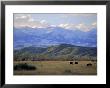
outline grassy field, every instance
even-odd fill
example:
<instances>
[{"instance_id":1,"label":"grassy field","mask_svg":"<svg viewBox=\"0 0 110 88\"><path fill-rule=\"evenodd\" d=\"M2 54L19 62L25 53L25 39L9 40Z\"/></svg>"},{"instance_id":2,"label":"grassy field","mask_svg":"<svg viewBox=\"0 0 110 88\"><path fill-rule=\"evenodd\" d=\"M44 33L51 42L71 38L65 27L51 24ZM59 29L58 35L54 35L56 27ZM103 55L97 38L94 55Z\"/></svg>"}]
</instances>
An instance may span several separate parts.
<instances>
[{"instance_id":1,"label":"grassy field","mask_svg":"<svg viewBox=\"0 0 110 88\"><path fill-rule=\"evenodd\" d=\"M75 62L74 60L72 65L71 63L70 65L70 61L18 61L14 62L14 66L15 65L22 63L26 63L30 65L32 65L36 67L36 70L29 71L28 69L28 71L24 70L20 71L21 70L17 71L18 70L14 71L14 75L97 75L97 62L95 61L96 62L88 61L78 61L78 64L77 64L73 63ZM93 65L91 66L87 66L88 63L90 63Z\"/></svg>"}]
</instances>

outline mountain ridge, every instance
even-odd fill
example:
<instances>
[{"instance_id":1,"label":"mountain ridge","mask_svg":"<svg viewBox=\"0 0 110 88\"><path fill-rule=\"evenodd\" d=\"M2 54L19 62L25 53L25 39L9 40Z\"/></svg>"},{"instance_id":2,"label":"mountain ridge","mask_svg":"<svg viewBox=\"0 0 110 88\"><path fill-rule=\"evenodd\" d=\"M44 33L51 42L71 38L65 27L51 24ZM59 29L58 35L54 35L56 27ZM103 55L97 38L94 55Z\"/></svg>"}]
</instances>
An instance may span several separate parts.
<instances>
[{"instance_id":1,"label":"mountain ridge","mask_svg":"<svg viewBox=\"0 0 110 88\"><path fill-rule=\"evenodd\" d=\"M38 45L38 46L43 45L53 45L65 43L72 44L72 45L87 46L93 47L97 46L96 44L97 42L96 29L90 30L92 31L86 32L86 33L79 30L74 30L74 31L61 28L57 27L53 27L46 29L43 28L33 29L28 28L24 29L26 28L22 29L15 29L14 27L14 46L15 48L20 45L28 46L35 45L35 46Z\"/></svg>"},{"instance_id":2,"label":"mountain ridge","mask_svg":"<svg viewBox=\"0 0 110 88\"><path fill-rule=\"evenodd\" d=\"M14 50L14 56L15 58L13 59L17 60L21 60L23 59L30 60L34 60L32 59L37 60L71 60L76 59L80 60L82 59L89 60L93 59L96 60L97 54L97 48L95 47L84 47L78 46L67 44L63 44L59 45L46 47L41 48L43 47L26 47L18 50Z\"/></svg>"}]
</instances>

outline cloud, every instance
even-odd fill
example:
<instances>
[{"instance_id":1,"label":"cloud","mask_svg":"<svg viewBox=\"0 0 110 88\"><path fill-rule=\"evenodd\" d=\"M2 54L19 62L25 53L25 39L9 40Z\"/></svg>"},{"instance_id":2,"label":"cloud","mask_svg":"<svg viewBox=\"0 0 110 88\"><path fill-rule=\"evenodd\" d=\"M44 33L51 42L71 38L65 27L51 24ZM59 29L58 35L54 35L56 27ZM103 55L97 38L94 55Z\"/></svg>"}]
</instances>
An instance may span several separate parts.
<instances>
[{"instance_id":1,"label":"cloud","mask_svg":"<svg viewBox=\"0 0 110 88\"><path fill-rule=\"evenodd\" d=\"M42 23L47 24L46 20L41 20L40 23Z\"/></svg>"},{"instance_id":2,"label":"cloud","mask_svg":"<svg viewBox=\"0 0 110 88\"><path fill-rule=\"evenodd\" d=\"M89 25L83 23L75 24L61 24L57 26L64 28L68 30L78 30L86 32L92 30L92 29L97 27L97 23L95 22Z\"/></svg>"},{"instance_id":3,"label":"cloud","mask_svg":"<svg viewBox=\"0 0 110 88\"><path fill-rule=\"evenodd\" d=\"M91 30L90 26L83 24L85 23L81 23L77 25L76 24L76 28L82 31L85 31L86 32Z\"/></svg>"},{"instance_id":4,"label":"cloud","mask_svg":"<svg viewBox=\"0 0 110 88\"><path fill-rule=\"evenodd\" d=\"M29 14L14 14L14 21L18 21L16 22L21 21L25 22L23 21L29 21L27 20L31 19L31 15Z\"/></svg>"},{"instance_id":5,"label":"cloud","mask_svg":"<svg viewBox=\"0 0 110 88\"><path fill-rule=\"evenodd\" d=\"M48 24L48 23L45 19L39 20L41 21L36 21L32 16L31 14L14 14L14 27L19 28L25 27L36 28L42 28L53 27L51 28L55 27L59 27L69 30L80 30L86 32L92 30L93 28L97 28L97 22L94 22L88 25L89 24L81 23L77 24L71 23L72 24L68 23L63 23L56 25L52 24L54 25ZM82 15L86 16L90 16L95 14L67 14L70 15L76 15L77 16L81 15L84 16Z\"/></svg>"},{"instance_id":6,"label":"cloud","mask_svg":"<svg viewBox=\"0 0 110 88\"><path fill-rule=\"evenodd\" d=\"M55 25L49 25L52 27L58 27Z\"/></svg>"},{"instance_id":7,"label":"cloud","mask_svg":"<svg viewBox=\"0 0 110 88\"><path fill-rule=\"evenodd\" d=\"M97 27L97 23L95 22L92 23L92 28L96 28Z\"/></svg>"},{"instance_id":8,"label":"cloud","mask_svg":"<svg viewBox=\"0 0 110 88\"><path fill-rule=\"evenodd\" d=\"M75 29L75 24L61 24L58 26L69 30L75 30L76 28Z\"/></svg>"},{"instance_id":9,"label":"cloud","mask_svg":"<svg viewBox=\"0 0 110 88\"><path fill-rule=\"evenodd\" d=\"M30 14L14 14L14 27L18 28L23 27L24 27L37 28L35 27L40 28L48 27L49 26L47 22L44 20L38 21L34 20Z\"/></svg>"}]
</instances>

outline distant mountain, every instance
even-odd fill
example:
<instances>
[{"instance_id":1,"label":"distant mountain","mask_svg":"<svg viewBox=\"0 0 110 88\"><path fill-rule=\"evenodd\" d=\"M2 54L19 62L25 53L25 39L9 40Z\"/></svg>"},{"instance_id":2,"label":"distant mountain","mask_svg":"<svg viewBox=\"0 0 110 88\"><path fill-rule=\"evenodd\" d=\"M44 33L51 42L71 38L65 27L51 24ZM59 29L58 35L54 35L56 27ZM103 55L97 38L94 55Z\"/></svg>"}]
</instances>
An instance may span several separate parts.
<instances>
[{"instance_id":1,"label":"distant mountain","mask_svg":"<svg viewBox=\"0 0 110 88\"><path fill-rule=\"evenodd\" d=\"M85 60L89 60L93 59L96 60L97 54L97 48L95 47L86 47L78 46L67 44L59 44L61 45L57 45L46 47L32 47L34 46L30 47L26 47L21 49L14 50L14 60L34 60L32 59L37 60L75 60L73 59L81 60L81 59Z\"/></svg>"},{"instance_id":2,"label":"distant mountain","mask_svg":"<svg viewBox=\"0 0 110 88\"><path fill-rule=\"evenodd\" d=\"M90 30L92 31L85 32L78 30L68 30L63 28L57 27L40 28L30 28L27 27L23 28L18 28L20 29L14 28L14 48L19 48L31 46L50 46L52 45L67 44L82 46L91 47L96 47L97 45L96 46L97 42L97 30L95 29Z\"/></svg>"}]
</instances>

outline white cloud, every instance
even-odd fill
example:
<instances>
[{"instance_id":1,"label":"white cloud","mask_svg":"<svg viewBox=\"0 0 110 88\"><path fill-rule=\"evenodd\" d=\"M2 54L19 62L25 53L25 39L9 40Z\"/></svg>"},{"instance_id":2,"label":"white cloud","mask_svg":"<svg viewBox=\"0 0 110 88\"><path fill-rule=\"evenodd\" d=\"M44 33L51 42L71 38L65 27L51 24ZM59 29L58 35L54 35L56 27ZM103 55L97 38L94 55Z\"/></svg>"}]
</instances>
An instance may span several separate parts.
<instances>
[{"instance_id":1,"label":"white cloud","mask_svg":"<svg viewBox=\"0 0 110 88\"><path fill-rule=\"evenodd\" d=\"M57 26L70 30L75 30L76 28L75 29L75 24L61 24Z\"/></svg>"},{"instance_id":2,"label":"white cloud","mask_svg":"<svg viewBox=\"0 0 110 88\"><path fill-rule=\"evenodd\" d=\"M82 31L85 31L86 32L91 30L90 26L88 25L83 24L85 23L81 23L77 25L76 24L76 28Z\"/></svg>"},{"instance_id":3,"label":"white cloud","mask_svg":"<svg viewBox=\"0 0 110 88\"><path fill-rule=\"evenodd\" d=\"M95 22L91 24L94 26L96 26L98 24Z\"/></svg>"},{"instance_id":4,"label":"white cloud","mask_svg":"<svg viewBox=\"0 0 110 88\"><path fill-rule=\"evenodd\" d=\"M49 25L52 27L58 27L55 25Z\"/></svg>"},{"instance_id":5,"label":"white cloud","mask_svg":"<svg viewBox=\"0 0 110 88\"><path fill-rule=\"evenodd\" d=\"M95 22L92 23L92 28L96 28L97 27L97 23Z\"/></svg>"},{"instance_id":6,"label":"white cloud","mask_svg":"<svg viewBox=\"0 0 110 88\"><path fill-rule=\"evenodd\" d=\"M40 23L42 23L46 24L47 23L46 20L41 20Z\"/></svg>"},{"instance_id":7,"label":"white cloud","mask_svg":"<svg viewBox=\"0 0 110 88\"><path fill-rule=\"evenodd\" d=\"M47 21L44 19L43 19L40 21L33 20L35 19L30 15L32 14L14 14L14 27L18 28L23 27L38 28L54 27L59 27L64 28L68 30L80 30L86 32L92 30L92 29L97 27L97 22L94 22L88 25L84 23L74 24L70 23L72 24L68 23L66 23L62 24L64 23L57 25L49 25ZM95 14L70 14L73 15L78 15L76 16L81 15L87 16L87 15L91 16L89 15L93 15Z\"/></svg>"},{"instance_id":8,"label":"white cloud","mask_svg":"<svg viewBox=\"0 0 110 88\"><path fill-rule=\"evenodd\" d=\"M31 19L31 15L27 14L14 14L14 20L19 21L26 21L30 19Z\"/></svg>"},{"instance_id":9,"label":"white cloud","mask_svg":"<svg viewBox=\"0 0 110 88\"><path fill-rule=\"evenodd\" d=\"M89 25L83 24L85 23L73 24L63 24L57 25L60 27L70 30L80 30L86 32L92 30L94 28L96 28L97 24L95 21L94 23L93 23Z\"/></svg>"},{"instance_id":10,"label":"white cloud","mask_svg":"<svg viewBox=\"0 0 110 88\"><path fill-rule=\"evenodd\" d=\"M33 22L34 20L35 19L31 18L27 21Z\"/></svg>"},{"instance_id":11,"label":"white cloud","mask_svg":"<svg viewBox=\"0 0 110 88\"><path fill-rule=\"evenodd\" d=\"M37 28L35 27L40 28L48 27L49 26L47 22L44 20L39 21L35 21L30 14L14 14L14 27L21 28L19 27L24 27Z\"/></svg>"}]
</instances>

